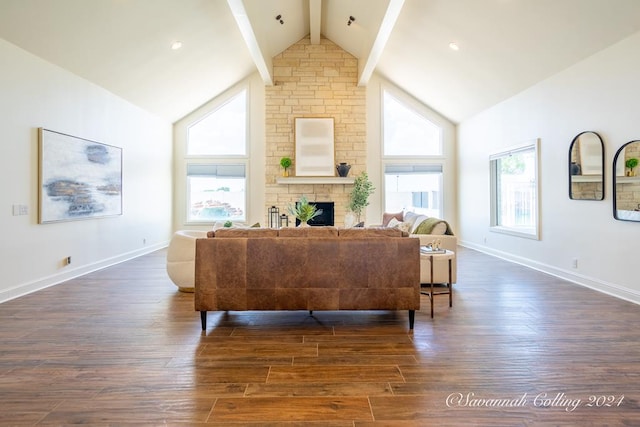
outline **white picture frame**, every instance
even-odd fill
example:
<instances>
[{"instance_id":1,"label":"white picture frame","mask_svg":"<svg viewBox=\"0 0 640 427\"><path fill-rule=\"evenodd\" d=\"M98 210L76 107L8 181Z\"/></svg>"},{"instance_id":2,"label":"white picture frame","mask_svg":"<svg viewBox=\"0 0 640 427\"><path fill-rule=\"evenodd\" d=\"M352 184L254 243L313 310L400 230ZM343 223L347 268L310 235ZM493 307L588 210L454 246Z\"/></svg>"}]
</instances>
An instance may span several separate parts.
<instances>
[{"instance_id":1,"label":"white picture frame","mask_svg":"<svg viewBox=\"0 0 640 427\"><path fill-rule=\"evenodd\" d=\"M335 165L334 132L334 118L307 118L297 117L295 121L295 176L307 176L318 177L335 176L336 172Z\"/></svg>"}]
</instances>

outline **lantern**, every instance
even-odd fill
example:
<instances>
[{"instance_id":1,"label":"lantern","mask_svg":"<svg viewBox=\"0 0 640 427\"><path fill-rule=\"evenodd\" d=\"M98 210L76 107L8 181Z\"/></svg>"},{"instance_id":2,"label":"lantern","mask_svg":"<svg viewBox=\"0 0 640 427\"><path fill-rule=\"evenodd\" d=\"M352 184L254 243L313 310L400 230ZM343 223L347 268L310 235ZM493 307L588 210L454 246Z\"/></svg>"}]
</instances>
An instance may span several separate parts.
<instances>
[{"instance_id":1,"label":"lantern","mask_svg":"<svg viewBox=\"0 0 640 427\"><path fill-rule=\"evenodd\" d=\"M280 227L288 227L289 225L289 219L287 215L283 213L280 217L280 224L279 222Z\"/></svg>"},{"instance_id":2,"label":"lantern","mask_svg":"<svg viewBox=\"0 0 640 427\"><path fill-rule=\"evenodd\" d=\"M278 228L279 226L279 220L280 216L278 207L272 206L268 209L268 224L270 228Z\"/></svg>"}]
</instances>

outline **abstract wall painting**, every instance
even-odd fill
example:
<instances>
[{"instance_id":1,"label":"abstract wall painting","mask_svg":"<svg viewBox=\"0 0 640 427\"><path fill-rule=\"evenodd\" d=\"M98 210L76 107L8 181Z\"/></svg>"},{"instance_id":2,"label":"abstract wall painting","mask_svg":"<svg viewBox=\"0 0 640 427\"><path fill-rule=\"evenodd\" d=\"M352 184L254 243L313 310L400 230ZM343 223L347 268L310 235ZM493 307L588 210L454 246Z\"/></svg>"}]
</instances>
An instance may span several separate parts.
<instances>
[{"instance_id":1,"label":"abstract wall painting","mask_svg":"<svg viewBox=\"0 0 640 427\"><path fill-rule=\"evenodd\" d=\"M295 122L295 176L335 176L336 172L334 148L334 118L304 118L296 117Z\"/></svg>"},{"instance_id":2,"label":"abstract wall painting","mask_svg":"<svg viewBox=\"0 0 640 427\"><path fill-rule=\"evenodd\" d=\"M122 148L109 145L45 129L39 128L39 224L122 215Z\"/></svg>"}]
</instances>

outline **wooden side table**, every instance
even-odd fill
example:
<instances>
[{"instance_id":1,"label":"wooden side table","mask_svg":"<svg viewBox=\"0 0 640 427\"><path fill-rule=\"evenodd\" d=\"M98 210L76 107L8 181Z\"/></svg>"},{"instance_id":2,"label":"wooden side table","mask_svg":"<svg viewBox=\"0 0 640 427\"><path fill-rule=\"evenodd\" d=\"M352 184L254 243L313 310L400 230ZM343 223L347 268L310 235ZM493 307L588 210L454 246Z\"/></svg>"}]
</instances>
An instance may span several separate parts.
<instances>
[{"instance_id":1,"label":"wooden side table","mask_svg":"<svg viewBox=\"0 0 640 427\"><path fill-rule=\"evenodd\" d=\"M449 295L449 307L452 307L452 261L456 253L446 249L444 253L426 253L421 251L420 256L429 258L430 268L430 289L427 293L426 291L421 291L421 294L429 296L430 300L431 314L432 319L434 316L434 297L437 295ZM446 290L438 291L434 291L434 260L448 260L448 283L446 283Z\"/></svg>"}]
</instances>

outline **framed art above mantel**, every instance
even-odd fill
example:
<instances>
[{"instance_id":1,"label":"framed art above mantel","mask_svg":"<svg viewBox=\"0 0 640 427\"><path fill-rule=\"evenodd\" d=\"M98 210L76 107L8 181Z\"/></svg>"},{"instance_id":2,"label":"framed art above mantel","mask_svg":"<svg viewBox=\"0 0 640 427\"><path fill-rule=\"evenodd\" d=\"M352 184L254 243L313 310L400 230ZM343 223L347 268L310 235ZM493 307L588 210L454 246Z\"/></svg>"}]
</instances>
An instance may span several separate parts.
<instances>
[{"instance_id":1,"label":"framed art above mantel","mask_svg":"<svg viewBox=\"0 0 640 427\"><path fill-rule=\"evenodd\" d=\"M318 177L325 176L335 176L334 132L334 118L305 118L299 117L295 119L295 175L299 177L306 176Z\"/></svg>"}]
</instances>

